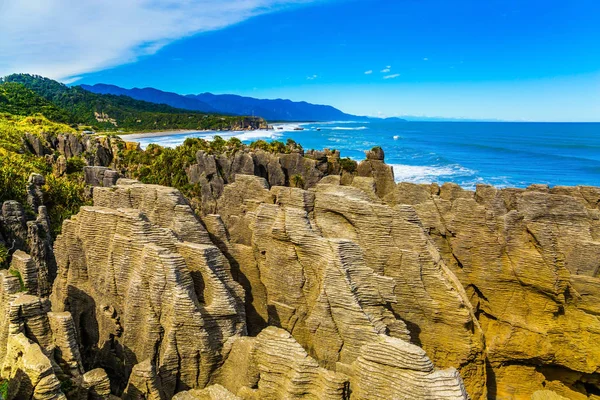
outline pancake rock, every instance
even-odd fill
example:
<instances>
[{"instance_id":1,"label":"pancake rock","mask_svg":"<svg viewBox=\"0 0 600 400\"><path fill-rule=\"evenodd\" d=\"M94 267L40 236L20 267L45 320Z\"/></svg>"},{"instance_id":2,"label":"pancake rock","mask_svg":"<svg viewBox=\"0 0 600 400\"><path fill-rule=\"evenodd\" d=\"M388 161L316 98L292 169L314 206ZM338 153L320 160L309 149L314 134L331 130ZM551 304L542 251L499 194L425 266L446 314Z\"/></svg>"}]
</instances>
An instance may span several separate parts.
<instances>
[{"instance_id":1,"label":"pancake rock","mask_svg":"<svg viewBox=\"0 0 600 400\"><path fill-rule=\"evenodd\" d=\"M446 264L450 267L465 288L485 337L491 398L525 398L538 391L550 390L561 396L572 399L594 398L600 391L600 322L597 317L600 313L600 212L598 208L600 189L589 187L556 187L551 189L542 185L535 185L527 189L498 189L480 184L475 192L464 191L456 185L446 184L441 187L401 184L385 200L391 204L411 204Z\"/></svg>"},{"instance_id":2,"label":"pancake rock","mask_svg":"<svg viewBox=\"0 0 600 400\"><path fill-rule=\"evenodd\" d=\"M241 400L240 397L236 396L220 385L212 385L204 389L181 392L177 394L173 397L173 400Z\"/></svg>"},{"instance_id":3,"label":"pancake rock","mask_svg":"<svg viewBox=\"0 0 600 400\"><path fill-rule=\"evenodd\" d=\"M460 368L469 391L474 398L483 398L487 392L483 335L464 290L454 275L445 265L418 223L418 216L409 208L393 208L378 200L372 178L355 178L355 183L362 188L324 183L317 185L313 191L279 187L268 190L266 182L256 177L238 176L235 183L227 186L219 204L219 210L234 246L233 254L243 254L239 247L246 247L255 258L239 258L241 271L247 281L246 291L253 293L253 308L268 324L285 328L322 366L341 371L348 370L361 353L361 347L379 339L382 334L417 343L430 353L436 366Z\"/></svg>"},{"instance_id":4,"label":"pancake rock","mask_svg":"<svg viewBox=\"0 0 600 400\"><path fill-rule=\"evenodd\" d=\"M114 394L120 394L127 388L127 395L142 394L170 398L178 391L205 386L221 360L220 349L228 337L245 333L244 291L231 277L229 264L217 247L211 244L208 234L179 193L174 189L137 183L125 180L113 188L94 188L94 207L82 207L79 214L64 223L62 233L56 240L55 249L59 272L53 288L52 307L55 312L67 311L72 314L85 368L101 367L108 373Z\"/></svg>"},{"instance_id":5,"label":"pancake rock","mask_svg":"<svg viewBox=\"0 0 600 400\"><path fill-rule=\"evenodd\" d=\"M34 285L27 289L33 294L45 297L49 296L52 282L56 273L56 265L52 247L53 243L50 231L50 222L46 206L38 206L35 220L27 220L24 208L21 204L15 201L5 201L2 205L0 213L0 243L8 252L11 259L19 251L14 270L27 275L28 283Z\"/></svg>"},{"instance_id":6,"label":"pancake rock","mask_svg":"<svg viewBox=\"0 0 600 400\"><path fill-rule=\"evenodd\" d=\"M6 353L2 367L1 373L1 377L9 381L8 394L9 399L65 400L67 399L61 390L61 384L53 370L53 365L40 346L27 338L23 333L10 336L6 348Z\"/></svg>"},{"instance_id":7,"label":"pancake rock","mask_svg":"<svg viewBox=\"0 0 600 400\"><path fill-rule=\"evenodd\" d=\"M61 332L53 333L47 313L49 306L47 301L38 297L29 295L22 291L19 278L10 274L5 270L1 270L0 278L0 376L7 381L7 399L27 399L31 398L49 400L67 399L61 389L61 383L58 377L61 373L53 358L56 347L54 339L61 341Z\"/></svg>"},{"instance_id":8,"label":"pancake rock","mask_svg":"<svg viewBox=\"0 0 600 400\"><path fill-rule=\"evenodd\" d=\"M533 186L527 189L502 189L479 185L474 193L453 185L395 184L381 149L373 148L361 164L343 167L337 152L305 152L290 148L286 155L246 148L226 154L199 153L187 176L202 186L203 216L196 215L185 198L175 189L119 178L118 173L100 166L87 168L94 204L65 222L53 246L45 207L41 206L34 221L18 202L4 202L0 216L0 240L10 251L10 269L0 273L0 375L9 381L9 398L78 399L241 399L245 400L305 398L334 399L597 399L600 393L600 209L600 188ZM32 185L32 203L37 197Z\"/></svg>"}]
</instances>

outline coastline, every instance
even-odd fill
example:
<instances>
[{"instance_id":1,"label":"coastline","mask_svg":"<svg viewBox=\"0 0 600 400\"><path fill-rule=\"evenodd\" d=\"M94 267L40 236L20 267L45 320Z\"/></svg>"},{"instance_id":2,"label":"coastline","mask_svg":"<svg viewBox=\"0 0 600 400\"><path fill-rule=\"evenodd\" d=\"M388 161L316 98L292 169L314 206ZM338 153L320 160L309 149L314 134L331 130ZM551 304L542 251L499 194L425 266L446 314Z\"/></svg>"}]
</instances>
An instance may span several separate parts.
<instances>
[{"instance_id":1,"label":"coastline","mask_svg":"<svg viewBox=\"0 0 600 400\"><path fill-rule=\"evenodd\" d=\"M185 134L196 133L216 132L218 131L206 130L164 130L166 131L142 132L134 132L130 133L128 132L118 133L117 136L127 141L132 141L132 139L141 139L145 138L166 136L173 135ZM98 134L102 136L102 133Z\"/></svg>"}]
</instances>

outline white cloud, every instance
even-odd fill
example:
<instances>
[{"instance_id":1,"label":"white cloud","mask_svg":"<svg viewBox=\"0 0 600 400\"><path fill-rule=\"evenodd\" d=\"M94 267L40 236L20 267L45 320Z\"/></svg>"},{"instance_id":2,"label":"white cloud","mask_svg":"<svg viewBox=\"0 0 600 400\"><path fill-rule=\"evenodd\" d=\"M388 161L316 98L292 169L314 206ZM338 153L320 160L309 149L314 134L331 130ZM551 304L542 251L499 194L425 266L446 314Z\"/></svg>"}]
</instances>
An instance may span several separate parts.
<instances>
[{"instance_id":1,"label":"white cloud","mask_svg":"<svg viewBox=\"0 0 600 400\"><path fill-rule=\"evenodd\" d=\"M373 70L367 70L369 71L365 71L364 74L369 75L373 73Z\"/></svg>"},{"instance_id":2,"label":"white cloud","mask_svg":"<svg viewBox=\"0 0 600 400\"><path fill-rule=\"evenodd\" d=\"M153 54L166 45L178 39L197 33L220 29L258 15L274 11L293 4L316 2L321 0L96 0L0 0L0 77L15 72L28 72L63 80L72 80L74 76L115 66L134 61L142 56Z\"/></svg>"},{"instance_id":3,"label":"white cloud","mask_svg":"<svg viewBox=\"0 0 600 400\"><path fill-rule=\"evenodd\" d=\"M318 78L318 75L314 74L316 75L309 76L308 75L307 80L314 80Z\"/></svg>"},{"instance_id":4,"label":"white cloud","mask_svg":"<svg viewBox=\"0 0 600 400\"><path fill-rule=\"evenodd\" d=\"M389 66L386 66L387 69L391 69L393 67Z\"/></svg>"},{"instance_id":5,"label":"white cloud","mask_svg":"<svg viewBox=\"0 0 600 400\"><path fill-rule=\"evenodd\" d=\"M386 68L380 71L382 73L388 73L392 70L389 68L390 67Z\"/></svg>"},{"instance_id":6,"label":"white cloud","mask_svg":"<svg viewBox=\"0 0 600 400\"><path fill-rule=\"evenodd\" d=\"M384 79L394 79L400 76L400 74L393 74L391 75L387 75L382 78Z\"/></svg>"}]
</instances>

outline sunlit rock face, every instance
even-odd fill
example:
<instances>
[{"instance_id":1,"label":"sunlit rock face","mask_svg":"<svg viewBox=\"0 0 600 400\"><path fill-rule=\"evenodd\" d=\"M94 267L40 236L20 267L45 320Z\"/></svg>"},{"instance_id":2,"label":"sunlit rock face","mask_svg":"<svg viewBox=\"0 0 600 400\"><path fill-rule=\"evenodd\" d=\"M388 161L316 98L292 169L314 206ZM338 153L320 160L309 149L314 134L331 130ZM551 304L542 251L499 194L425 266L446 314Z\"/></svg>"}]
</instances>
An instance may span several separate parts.
<instances>
[{"instance_id":1,"label":"sunlit rock face","mask_svg":"<svg viewBox=\"0 0 600 400\"><path fill-rule=\"evenodd\" d=\"M481 184L475 192L465 191L455 185L427 186L401 184L385 200L391 204L410 204L419 217L424 230L432 240L443 259L464 287L485 336L485 351L488 374L488 389L492 398L524 398L537 391L551 390L566 398L583 399L598 393L600 362L600 323L598 319L600 299L600 212L599 208L600 189L591 187L556 187L551 189L542 185L535 185L525 190L509 189L501 190Z\"/></svg>"},{"instance_id":2,"label":"sunlit rock face","mask_svg":"<svg viewBox=\"0 0 600 400\"><path fill-rule=\"evenodd\" d=\"M175 189L125 182L129 184L110 188L96 188L94 195L95 207L83 207L78 215L64 224L62 233L56 241L56 250L59 273L53 289L53 310L71 312L80 338L86 367L99 366L107 371L115 392L119 394L127 387L129 392L147 393L149 387L168 399L180 390L205 386L221 360L221 347L228 338L246 333L242 287L231 279L228 263L217 247L212 245L206 231ZM146 361L147 368L135 367Z\"/></svg>"},{"instance_id":3,"label":"sunlit rock face","mask_svg":"<svg viewBox=\"0 0 600 400\"><path fill-rule=\"evenodd\" d=\"M353 186L324 183L309 191L294 188L274 187L268 191L266 183L255 177L239 177L234 184L227 186L218 208L230 235L231 254L254 254L252 258L240 257L240 272L248 283L247 292L256 287L251 302L247 302L247 315L259 314L258 322L283 327L323 366L338 371L352 371L363 364L355 363L365 345L380 342L381 334L407 342L413 341L431 353L439 366L459 368L465 373L467 386L478 396L486 396L484 338L465 291L443 260L419 224L417 214L409 207L391 207L380 200L371 181L355 178ZM253 332L256 321L249 320L249 329ZM392 393L382 393L382 399Z\"/></svg>"},{"instance_id":4,"label":"sunlit rock face","mask_svg":"<svg viewBox=\"0 0 600 400\"><path fill-rule=\"evenodd\" d=\"M522 191L481 186L473 193L451 185L392 184L381 154L374 150L351 179L333 175L319 177L308 189L278 185L252 172L230 175L207 215L197 216L178 190L125 179L93 188L93 204L66 221L50 252L46 241L44 209L34 226L26 223L19 204L5 203L0 221L3 240L20 241L8 271L0 271L0 375L9 381L9 398L71 399L106 398L143 399L519 399L593 399L600 391L599 321L600 309L600 189L534 186Z\"/></svg>"}]
</instances>

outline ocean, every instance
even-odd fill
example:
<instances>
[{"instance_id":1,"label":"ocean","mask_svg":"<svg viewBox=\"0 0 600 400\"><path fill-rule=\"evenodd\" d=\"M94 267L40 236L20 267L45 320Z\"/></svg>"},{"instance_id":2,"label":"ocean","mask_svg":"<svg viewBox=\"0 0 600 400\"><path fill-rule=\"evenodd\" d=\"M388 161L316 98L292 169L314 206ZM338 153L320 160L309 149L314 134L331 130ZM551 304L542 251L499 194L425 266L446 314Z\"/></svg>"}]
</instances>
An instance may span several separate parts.
<instances>
[{"instance_id":1,"label":"ocean","mask_svg":"<svg viewBox=\"0 0 600 400\"><path fill-rule=\"evenodd\" d=\"M501 187L524 187L536 183L567 186L586 185L600 186L600 123L514 123L492 122L411 122L374 120L369 122L341 122L286 124L276 124L274 131L228 132L217 133L225 138L236 136L246 143L259 139L284 141L290 138L298 142L306 149L338 149L343 156L362 161L365 157L365 152L374 146L381 146L385 153L385 162L393 166L395 177L398 182L428 183L454 182L465 188L472 189L478 184L483 183ZM209 139L216 133L204 132L187 132L135 139L144 147L151 143L172 147L180 144L188 137L201 137ZM298 126L304 127L303 131L293 130Z\"/></svg>"}]
</instances>

